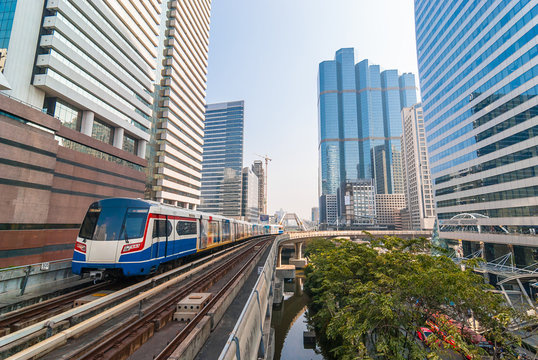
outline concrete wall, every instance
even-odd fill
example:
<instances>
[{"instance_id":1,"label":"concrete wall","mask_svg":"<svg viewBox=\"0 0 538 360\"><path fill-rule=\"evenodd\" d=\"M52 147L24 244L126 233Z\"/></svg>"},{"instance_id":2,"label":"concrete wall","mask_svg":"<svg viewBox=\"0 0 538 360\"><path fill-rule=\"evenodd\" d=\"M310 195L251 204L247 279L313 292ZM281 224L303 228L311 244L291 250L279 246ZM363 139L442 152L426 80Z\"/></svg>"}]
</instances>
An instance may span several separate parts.
<instances>
[{"instance_id":1,"label":"concrete wall","mask_svg":"<svg viewBox=\"0 0 538 360\"><path fill-rule=\"evenodd\" d=\"M145 173L132 168L63 146L64 141L73 142L135 164L144 168L147 164L146 160L63 126L58 120L13 100L0 95L0 125L0 208L0 268L71 258L75 239L81 222L88 207L95 200L110 197L144 197ZM27 125L26 120L39 127ZM55 135L60 136L65 140L57 139Z\"/></svg>"}]
</instances>

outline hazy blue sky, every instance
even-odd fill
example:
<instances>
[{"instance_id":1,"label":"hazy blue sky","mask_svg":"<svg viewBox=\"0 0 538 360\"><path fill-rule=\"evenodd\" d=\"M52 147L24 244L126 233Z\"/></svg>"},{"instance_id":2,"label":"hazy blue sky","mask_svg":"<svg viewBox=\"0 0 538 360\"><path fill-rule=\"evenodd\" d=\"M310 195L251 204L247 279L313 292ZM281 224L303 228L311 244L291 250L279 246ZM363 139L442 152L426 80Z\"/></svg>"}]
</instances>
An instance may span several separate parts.
<instances>
[{"instance_id":1,"label":"hazy blue sky","mask_svg":"<svg viewBox=\"0 0 538 360\"><path fill-rule=\"evenodd\" d=\"M244 166L249 166L257 158L255 154L268 154L273 160L269 165L268 209L270 214L281 208L309 219L311 208L318 205L318 152L317 77L318 65L321 61L333 59L335 51L343 47L354 47L356 61L367 58L384 69L397 69L401 72L413 72L418 80L414 27L413 0L212 0L207 97L207 103L241 100L245 100L245 129Z\"/></svg>"}]
</instances>

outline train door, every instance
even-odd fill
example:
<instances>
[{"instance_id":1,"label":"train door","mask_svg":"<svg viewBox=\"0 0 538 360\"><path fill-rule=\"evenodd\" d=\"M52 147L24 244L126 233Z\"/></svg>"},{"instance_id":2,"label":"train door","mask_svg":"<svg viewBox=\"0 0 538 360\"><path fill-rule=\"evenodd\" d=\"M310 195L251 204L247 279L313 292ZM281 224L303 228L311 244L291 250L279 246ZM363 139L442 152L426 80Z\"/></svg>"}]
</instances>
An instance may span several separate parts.
<instances>
[{"instance_id":1,"label":"train door","mask_svg":"<svg viewBox=\"0 0 538 360\"><path fill-rule=\"evenodd\" d=\"M171 235L171 231L169 232L167 231L165 235L165 240L164 253L164 257L168 256L168 250L169 236ZM172 230L173 226L171 225L169 218L168 220L168 215L166 215L165 218L167 224L170 224L170 227Z\"/></svg>"},{"instance_id":2,"label":"train door","mask_svg":"<svg viewBox=\"0 0 538 360\"><path fill-rule=\"evenodd\" d=\"M224 219L222 222L222 236L221 240L224 242L229 242L231 239L231 229L230 225L231 225L229 220Z\"/></svg>"},{"instance_id":3,"label":"train door","mask_svg":"<svg viewBox=\"0 0 538 360\"><path fill-rule=\"evenodd\" d=\"M208 220L204 219L200 219L200 237L198 249L200 250L206 248L208 243L208 233L209 231Z\"/></svg>"},{"instance_id":4,"label":"train door","mask_svg":"<svg viewBox=\"0 0 538 360\"><path fill-rule=\"evenodd\" d=\"M162 216L154 220L152 239L152 258L157 258L161 257L166 256L167 246L168 239L171 234L172 230L172 226L167 216Z\"/></svg>"}]
</instances>

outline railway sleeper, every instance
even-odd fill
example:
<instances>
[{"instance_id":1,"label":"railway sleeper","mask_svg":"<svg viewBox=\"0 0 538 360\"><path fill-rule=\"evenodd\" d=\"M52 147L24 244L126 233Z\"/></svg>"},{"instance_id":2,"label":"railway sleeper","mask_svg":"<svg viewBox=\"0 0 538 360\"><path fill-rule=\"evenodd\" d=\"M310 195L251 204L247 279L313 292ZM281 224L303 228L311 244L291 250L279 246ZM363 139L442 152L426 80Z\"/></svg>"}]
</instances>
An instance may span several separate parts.
<instances>
[{"instance_id":1,"label":"railway sleeper","mask_svg":"<svg viewBox=\"0 0 538 360\"><path fill-rule=\"evenodd\" d=\"M72 304L70 304L52 310L45 314L15 323L11 327L11 332L17 331L51 317L62 313L69 310L73 307Z\"/></svg>"},{"instance_id":2,"label":"railway sleeper","mask_svg":"<svg viewBox=\"0 0 538 360\"><path fill-rule=\"evenodd\" d=\"M155 331L159 331L165 327L168 323L172 321L173 316L175 309L176 308L171 308L165 310L158 315L153 319L153 322L155 327Z\"/></svg>"},{"instance_id":3,"label":"railway sleeper","mask_svg":"<svg viewBox=\"0 0 538 360\"><path fill-rule=\"evenodd\" d=\"M146 342L153 336L155 331L153 323L147 323L139 329L137 329L135 333L130 335L121 342L103 353L101 359L112 360L122 360L126 359L142 346Z\"/></svg>"}]
</instances>

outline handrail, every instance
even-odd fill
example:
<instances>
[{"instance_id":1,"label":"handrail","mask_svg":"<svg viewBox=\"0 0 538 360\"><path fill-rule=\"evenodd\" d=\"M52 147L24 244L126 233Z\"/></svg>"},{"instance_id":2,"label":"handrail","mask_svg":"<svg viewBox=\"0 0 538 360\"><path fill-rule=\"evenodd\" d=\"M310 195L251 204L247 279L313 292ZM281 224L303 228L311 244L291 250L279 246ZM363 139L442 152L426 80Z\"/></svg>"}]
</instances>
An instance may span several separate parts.
<instances>
[{"instance_id":1,"label":"handrail","mask_svg":"<svg viewBox=\"0 0 538 360\"><path fill-rule=\"evenodd\" d=\"M44 262L30 264L15 266L10 267L0 268L0 272L7 271L22 269L30 267L40 266L45 263L51 264L55 263L68 262L72 261L72 258L67 258L63 259L48 261L42 261Z\"/></svg>"}]
</instances>

